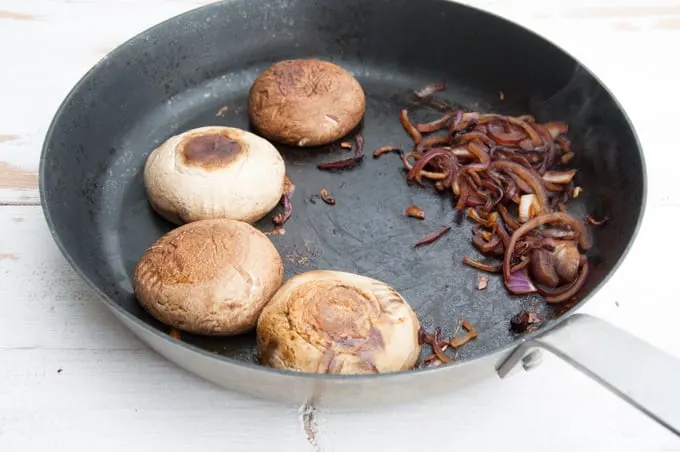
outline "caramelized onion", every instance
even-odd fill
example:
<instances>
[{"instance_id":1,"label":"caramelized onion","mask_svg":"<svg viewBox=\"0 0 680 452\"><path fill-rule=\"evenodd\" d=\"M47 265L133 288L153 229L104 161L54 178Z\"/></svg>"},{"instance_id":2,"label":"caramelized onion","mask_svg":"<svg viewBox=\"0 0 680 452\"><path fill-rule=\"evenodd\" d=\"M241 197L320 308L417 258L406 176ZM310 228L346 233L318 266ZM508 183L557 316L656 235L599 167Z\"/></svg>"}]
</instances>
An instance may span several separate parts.
<instances>
[{"instance_id":1,"label":"caramelized onion","mask_svg":"<svg viewBox=\"0 0 680 452\"><path fill-rule=\"evenodd\" d=\"M408 117L408 111L405 109L401 110L400 117L402 125L406 131L411 137L416 145L419 144L422 139L422 135L413 125L410 121Z\"/></svg>"},{"instance_id":2,"label":"caramelized onion","mask_svg":"<svg viewBox=\"0 0 680 452\"><path fill-rule=\"evenodd\" d=\"M444 82L440 82L436 83L432 83L427 85L420 89L415 91L414 93L417 98L422 99L430 96L436 92L441 91L446 89L446 86Z\"/></svg>"},{"instance_id":3,"label":"caramelized onion","mask_svg":"<svg viewBox=\"0 0 680 452\"><path fill-rule=\"evenodd\" d=\"M527 137L527 133L515 129L510 132L506 133L502 125L494 122L492 122L487 125L489 134L494 140L500 144L505 145L512 146L516 145L523 139Z\"/></svg>"},{"instance_id":4,"label":"caramelized onion","mask_svg":"<svg viewBox=\"0 0 680 452\"><path fill-rule=\"evenodd\" d=\"M573 179L577 171L572 169L567 171L546 171L542 177L545 182L556 184L569 184Z\"/></svg>"},{"instance_id":5,"label":"caramelized onion","mask_svg":"<svg viewBox=\"0 0 680 452\"><path fill-rule=\"evenodd\" d=\"M482 254L503 256L501 265L481 263L466 257L463 262L467 265L488 272L502 271L506 288L513 293L544 292L554 299L561 299L568 290L582 278L585 258L581 253L591 247L586 222L600 223L591 217L581 221L568 214L565 204L581 190L573 186L576 170L556 167L560 163L565 163L573 157L566 123L555 121L539 124L532 115L508 116L450 109L435 121L413 125L406 110L402 110L400 116L402 124L414 142L414 152L401 154L408 180L424 184L427 178L439 192L452 194L458 223L463 220L463 211L474 223L472 242ZM450 230L445 228L418 241L417 245L431 243ZM374 155L396 150L386 146ZM422 135L446 130L448 134Z\"/></svg>"},{"instance_id":6,"label":"caramelized onion","mask_svg":"<svg viewBox=\"0 0 680 452\"><path fill-rule=\"evenodd\" d=\"M559 212L561 213L551 213L539 216L532 219L522 225L511 235L509 243L506 249L503 264L503 272L506 283L510 280L511 276L510 272L511 266L511 262L515 246L520 238L529 233L540 226L547 224L560 223L564 224L572 228L579 236L582 248L586 249L590 248L588 242L582 240L585 235L584 226L580 221L568 214Z\"/></svg>"},{"instance_id":7,"label":"caramelized onion","mask_svg":"<svg viewBox=\"0 0 680 452\"><path fill-rule=\"evenodd\" d=\"M523 223L536 216L541 213L541 207L535 194L527 194L520 197L519 212L519 221Z\"/></svg>"},{"instance_id":8,"label":"caramelized onion","mask_svg":"<svg viewBox=\"0 0 680 452\"><path fill-rule=\"evenodd\" d=\"M451 227L447 226L438 231L428 235L416 243L413 247L418 247L430 244L437 240L444 235L450 231Z\"/></svg>"},{"instance_id":9,"label":"caramelized onion","mask_svg":"<svg viewBox=\"0 0 680 452\"><path fill-rule=\"evenodd\" d=\"M390 145L386 146L383 146L377 149L373 152L373 157L376 158L380 157L382 154L392 152L399 152L399 153L403 152L400 148L393 146L388 146Z\"/></svg>"},{"instance_id":10,"label":"caramelized onion","mask_svg":"<svg viewBox=\"0 0 680 452\"><path fill-rule=\"evenodd\" d=\"M528 169L519 164L508 161L495 161L491 163L490 169L494 170L495 169L505 170L522 179L531 189L537 197L542 212L548 212L549 210L548 199L543 185L539 175L534 171Z\"/></svg>"},{"instance_id":11,"label":"caramelized onion","mask_svg":"<svg viewBox=\"0 0 680 452\"><path fill-rule=\"evenodd\" d=\"M277 226L283 226L292 214L293 210L292 204L290 200L290 196L286 193L284 193L281 199L281 202L283 206L283 212L276 214L273 218L273 223Z\"/></svg>"},{"instance_id":12,"label":"caramelized onion","mask_svg":"<svg viewBox=\"0 0 680 452\"><path fill-rule=\"evenodd\" d=\"M407 216L423 220L425 217L425 213L421 208L416 205L411 205L406 208L404 212Z\"/></svg>"},{"instance_id":13,"label":"caramelized onion","mask_svg":"<svg viewBox=\"0 0 680 452\"><path fill-rule=\"evenodd\" d=\"M501 271L501 264L492 265L486 264L479 262L465 256L463 262L467 265L477 269L483 271L490 273L497 273Z\"/></svg>"},{"instance_id":14,"label":"caramelized onion","mask_svg":"<svg viewBox=\"0 0 680 452\"><path fill-rule=\"evenodd\" d=\"M447 113L439 119L432 121L428 123L422 123L415 126L418 131L422 133L429 133L437 131L447 127L447 126L456 116L458 112L456 111L452 111Z\"/></svg>"}]
</instances>

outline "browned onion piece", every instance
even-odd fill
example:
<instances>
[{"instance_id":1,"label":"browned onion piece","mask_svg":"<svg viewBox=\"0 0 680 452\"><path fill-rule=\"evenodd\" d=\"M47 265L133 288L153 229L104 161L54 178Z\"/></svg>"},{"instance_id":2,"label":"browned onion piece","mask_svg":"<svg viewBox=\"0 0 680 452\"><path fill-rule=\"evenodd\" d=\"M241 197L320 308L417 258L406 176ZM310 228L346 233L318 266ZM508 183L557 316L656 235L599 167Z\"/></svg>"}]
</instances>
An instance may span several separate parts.
<instances>
[{"instance_id":1,"label":"browned onion piece","mask_svg":"<svg viewBox=\"0 0 680 452\"><path fill-rule=\"evenodd\" d=\"M498 210L506 226L513 231L519 228L519 224L516 219L512 217L512 216L504 205L499 205Z\"/></svg>"},{"instance_id":2,"label":"browned onion piece","mask_svg":"<svg viewBox=\"0 0 680 452\"><path fill-rule=\"evenodd\" d=\"M404 108L400 113L400 117L401 123L405 130L409 134L416 145L419 144L422 139L422 135L413 125L410 121L408 117L408 111Z\"/></svg>"},{"instance_id":3,"label":"browned onion piece","mask_svg":"<svg viewBox=\"0 0 680 452\"><path fill-rule=\"evenodd\" d=\"M465 167L466 173L469 178L468 180L471 186L472 190L475 194L479 192L479 186L481 183L481 179L477 171L483 170L484 166L480 164L470 164Z\"/></svg>"},{"instance_id":4,"label":"browned onion piece","mask_svg":"<svg viewBox=\"0 0 680 452\"><path fill-rule=\"evenodd\" d=\"M463 262L467 265L477 269L483 271L491 273L496 273L500 272L502 267L501 264L490 265L482 263L465 256Z\"/></svg>"},{"instance_id":5,"label":"browned onion piece","mask_svg":"<svg viewBox=\"0 0 680 452\"><path fill-rule=\"evenodd\" d=\"M550 228L548 229L544 229L540 231L542 236L557 239L567 240L571 241L577 239L576 232L557 228Z\"/></svg>"},{"instance_id":6,"label":"browned onion piece","mask_svg":"<svg viewBox=\"0 0 680 452\"><path fill-rule=\"evenodd\" d=\"M519 142L527 137L527 135L524 131L514 130L510 132L506 133L503 126L495 122L490 122L487 126L489 135L498 143L505 146L516 146Z\"/></svg>"},{"instance_id":7,"label":"browned onion piece","mask_svg":"<svg viewBox=\"0 0 680 452\"><path fill-rule=\"evenodd\" d=\"M408 179L410 180L415 179L418 183L422 183L421 179L420 177L426 165L436 158L440 158L444 161L448 162L452 157L448 151L444 148L436 148L430 150L420 158L416 162L410 170L408 174ZM442 173L445 175L441 179L446 178L447 173Z\"/></svg>"},{"instance_id":8,"label":"browned onion piece","mask_svg":"<svg viewBox=\"0 0 680 452\"><path fill-rule=\"evenodd\" d=\"M295 185L290 178L286 175L284 178L284 193L288 195L290 197L292 197L295 191L296 186Z\"/></svg>"},{"instance_id":9,"label":"browned onion piece","mask_svg":"<svg viewBox=\"0 0 680 452\"><path fill-rule=\"evenodd\" d=\"M507 171L512 175L515 175L522 179L532 189L533 193L537 196L542 212L550 212L547 195L539 175L534 171L528 169L519 164L513 162L496 160L492 162L490 166L491 170L499 169Z\"/></svg>"},{"instance_id":10,"label":"browned onion piece","mask_svg":"<svg viewBox=\"0 0 680 452\"><path fill-rule=\"evenodd\" d=\"M445 114L445 115L438 119L427 123L422 123L415 126L418 131L422 133L429 133L437 131L442 129L446 127L456 116L458 112L454 110Z\"/></svg>"},{"instance_id":11,"label":"browned onion piece","mask_svg":"<svg viewBox=\"0 0 680 452\"><path fill-rule=\"evenodd\" d=\"M493 140L483 133L478 131L471 131L457 137L456 141L460 143L467 143L476 140L481 142L487 146L491 147L496 145Z\"/></svg>"},{"instance_id":12,"label":"browned onion piece","mask_svg":"<svg viewBox=\"0 0 680 452\"><path fill-rule=\"evenodd\" d=\"M361 162L364 157L353 157L335 161L319 164L316 166L320 169L324 170L345 169L352 168Z\"/></svg>"},{"instance_id":13,"label":"browned onion piece","mask_svg":"<svg viewBox=\"0 0 680 452\"><path fill-rule=\"evenodd\" d=\"M568 133L568 127L564 122L555 121L544 124L544 126L548 131L553 139L555 139L559 136Z\"/></svg>"},{"instance_id":14,"label":"browned onion piece","mask_svg":"<svg viewBox=\"0 0 680 452\"><path fill-rule=\"evenodd\" d=\"M500 119L505 120L511 124L521 127L526 133L532 141L535 147L542 145L543 141L539 135L536 131L532 126L536 124L530 125L521 118L517 118L510 116L491 115Z\"/></svg>"},{"instance_id":15,"label":"browned onion piece","mask_svg":"<svg viewBox=\"0 0 680 452\"><path fill-rule=\"evenodd\" d=\"M427 149L439 145L448 144L449 140L449 136L436 135L432 135L425 138L417 145L416 150L418 152L422 152Z\"/></svg>"},{"instance_id":16,"label":"browned onion piece","mask_svg":"<svg viewBox=\"0 0 680 452\"><path fill-rule=\"evenodd\" d=\"M560 159L560 163L565 164L569 162L574 156L575 154L572 152L567 152L563 154Z\"/></svg>"},{"instance_id":17,"label":"browned onion piece","mask_svg":"<svg viewBox=\"0 0 680 452\"><path fill-rule=\"evenodd\" d=\"M421 177L425 177L429 179L436 180L442 180L446 179L447 175L446 173L434 172L426 171L421 169L417 174ZM418 153L413 153L402 154L402 161L404 165L410 172L414 166L407 160L411 157L415 157Z\"/></svg>"},{"instance_id":18,"label":"browned onion piece","mask_svg":"<svg viewBox=\"0 0 680 452\"><path fill-rule=\"evenodd\" d=\"M482 245L481 244L480 250L482 253L487 254L493 251L500 245L501 245L501 241L500 237L496 236L493 236L490 240Z\"/></svg>"},{"instance_id":19,"label":"browned onion piece","mask_svg":"<svg viewBox=\"0 0 680 452\"><path fill-rule=\"evenodd\" d=\"M425 217L425 213L421 208L416 205L412 205L410 206L409 206L405 209L404 214L410 217L411 217L423 220Z\"/></svg>"},{"instance_id":20,"label":"browned onion piece","mask_svg":"<svg viewBox=\"0 0 680 452\"><path fill-rule=\"evenodd\" d=\"M545 182L544 180L544 186L546 190L555 193L559 193L564 191L565 187L561 185L556 184L549 182Z\"/></svg>"},{"instance_id":21,"label":"browned onion piece","mask_svg":"<svg viewBox=\"0 0 680 452\"><path fill-rule=\"evenodd\" d=\"M496 232L500 237L502 241L504 247L508 245L510 236L509 235L501 221L500 221L496 218L492 220L495 224L495 230Z\"/></svg>"},{"instance_id":22,"label":"browned onion piece","mask_svg":"<svg viewBox=\"0 0 680 452\"><path fill-rule=\"evenodd\" d=\"M430 234L425 237L417 242L413 247L418 247L430 244L434 242L440 238L451 230L451 226L446 226L438 231Z\"/></svg>"},{"instance_id":23,"label":"browned onion piece","mask_svg":"<svg viewBox=\"0 0 680 452\"><path fill-rule=\"evenodd\" d=\"M595 226L600 226L604 224L608 221L609 218L606 216L600 220L598 220L593 217L589 215L586 218L589 223Z\"/></svg>"},{"instance_id":24,"label":"browned onion piece","mask_svg":"<svg viewBox=\"0 0 680 452\"><path fill-rule=\"evenodd\" d=\"M327 188L323 187L320 191L320 196L321 198L326 204L331 205L335 205L336 202L335 199L330 193Z\"/></svg>"},{"instance_id":25,"label":"browned onion piece","mask_svg":"<svg viewBox=\"0 0 680 452\"><path fill-rule=\"evenodd\" d=\"M582 187L578 186L576 186L572 191L572 196L574 199L578 198L583 190Z\"/></svg>"},{"instance_id":26,"label":"browned onion piece","mask_svg":"<svg viewBox=\"0 0 680 452\"><path fill-rule=\"evenodd\" d=\"M358 133L354 138L355 144L355 158L359 159L363 158L364 154L364 148L365 140L362 133Z\"/></svg>"},{"instance_id":27,"label":"browned onion piece","mask_svg":"<svg viewBox=\"0 0 680 452\"><path fill-rule=\"evenodd\" d=\"M515 193L519 196L522 193L533 193L533 191L532 187L527 184L523 179L518 176L514 174L510 174L510 178L516 186L519 192L520 193ZM515 203L519 204L519 200Z\"/></svg>"},{"instance_id":28,"label":"browned onion piece","mask_svg":"<svg viewBox=\"0 0 680 452\"><path fill-rule=\"evenodd\" d=\"M489 163L490 159L488 154L483 145L477 142L473 141L468 144L468 149L475 157L479 161L480 165L481 165L479 169L484 169L488 168Z\"/></svg>"},{"instance_id":29,"label":"browned onion piece","mask_svg":"<svg viewBox=\"0 0 680 452\"><path fill-rule=\"evenodd\" d=\"M545 182L549 182L555 184L565 185L570 183L573 179L577 171L573 169L566 171L547 171L543 174L542 178Z\"/></svg>"},{"instance_id":30,"label":"browned onion piece","mask_svg":"<svg viewBox=\"0 0 680 452\"><path fill-rule=\"evenodd\" d=\"M452 348L458 348L464 345L470 341L476 339L478 335L477 330L470 324L467 321L463 320L462 323L463 328L466 330L466 334L459 338L454 337L450 340L449 344L450 344Z\"/></svg>"},{"instance_id":31,"label":"browned onion piece","mask_svg":"<svg viewBox=\"0 0 680 452\"><path fill-rule=\"evenodd\" d=\"M541 175L549 168L553 165L557 156L557 147L550 133L544 126L537 124L533 124L532 126L543 139L544 145L541 150L543 150L542 161L537 170Z\"/></svg>"},{"instance_id":32,"label":"browned onion piece","mask_svg":"<svg viewBox=\"0 0 680 452\"><path fill-rule=\"evenodd\" d=\"M175 328L171 328L168 334L172 337L177 340L181 340L181 331Z\"/></svg>"},{"instance_id":33,"label":"browned onion piece","mask_svg":"<svg viewBox=\"0 0 680 452\"><path fill-rule=\"evenodd\" d=\"M460 180L460 193L457 204L455 206L458 211L462 213L462 210L465 208L469 194L468 184L464 180Z\"/></svg>"},{"instance_id":34,"label":"browned onion piece","mask_svg":"<svg viewBox=\"0 0 680 452\"><path fill-rule=\"evenodd\" d=\"M454 148L450 149L451 152L456 158L461 159L466 159L475 157L473 155L468 149L464 148L456 147L458 148Z\"/></svg>"},{"instance_id":35,"label":"browned onion piece","mask_svg":"<svg viewBox=\"0 0 680 452\"><path fill-rule=\"evenodd\" d=\"M415 96L420 99L423 99L430 96L436 92L445 90L446 86L444 82L439 82L437 83L432 83L425 86L419 89L414 92Z\"/></svg>"},{"instance_id":36,"label":"browned onion piece","mask_svg":"<svg viewBox=\"0 0 680 452\"><path fill-rule=\"evenodd\" d=\"M267 232L264 232L264 234L268 236L285 235L286 231L285 228L281 227L277 227L272 230Z\"/></svg>"},{"instance_id":37,"label":"browned onion piece","mask_svg":"<svg viewBox=\"0 0 680 452\"><path fill-rule=\"evenodd\" d=\"M277 214L273 218L273 223L277 226L283 226L290 217L292 215L293 209L290 197L287 193L284 193L280 201L283 206L283 211Z\"/></svg>"},{"instance_id":38,"label":"browned onion piece","mask_svg":"<svg viewBox=\"0 0 680 452\"><path fill-rule=\"evenodd\" d=\"M490 227L488 220L483 219L477 211L477 210L471 207L467 209L467 214L468 218L469 218L477 223L486 227Z\"/></svg>"},{"instance_id":39,"label":"browned onion piece","mask_svg":"<svg viewBox=\"0 0 680 452\"><path fill-rule=\"evenodd\" d=\"M459 131L464 129L468 123L463 123L464 114L462 110L457 112L454 118L451 122L448 129L450 134L454 134Z\"/></svg>"},{"instance_id":40,"label":"browned onion piece","mask_svg":"<svg viewBox=\"0 0 680 452\"><path fill-rule=\"evenodd\" d=\"M380 157L383 154L391 152L399 152L399 153L403 152L400 148L393 146L388 146L383 146L375 150L372 157L376 158Z\"/></svg>"},{"instance_id":41,"label":"browned onion piece","mask_svg":"<svg viewBox=\"0 0 680 452\"><path fill-rule=\"evenodd\" d=\"M531 261L530 257L525 256L521 258L520 262L514 265L511 269L511 274L513 274L518 271L524 269Z\"/></svg>"},{"instance_id":42,"label":"browned onion piece","mask_svg":"<svg viewBox=\"0 0 680 452\"><path fill-rule=\"evenodd\" d=\"M535 146L532 139L531 138L527 138L519 142L519 146L522 150L527 151L531 151L535 150L537 146Z\"/></svg>"},{"instance_id":43,"label":"browned onion piece","mask_svg":"<svg viewBox=\"0 0 680 452\"><path fill-rule=\"evenodd\" d=\"M441 329L437 328L435 331L433 340L432 344L433 352L442 363L447 363L451 361L449 357L445 355L440 344L441 340Z\"/></svg>"}]
</instances>

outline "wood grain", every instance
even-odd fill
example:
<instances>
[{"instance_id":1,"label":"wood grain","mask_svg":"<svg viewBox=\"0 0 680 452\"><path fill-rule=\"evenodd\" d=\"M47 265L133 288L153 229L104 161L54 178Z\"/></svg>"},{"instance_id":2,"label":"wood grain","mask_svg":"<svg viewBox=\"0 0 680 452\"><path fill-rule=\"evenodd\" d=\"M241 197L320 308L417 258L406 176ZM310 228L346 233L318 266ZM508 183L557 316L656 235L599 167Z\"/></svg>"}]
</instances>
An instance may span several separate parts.
<instances>
[{"instance_id":1,"label":"wood grain","mask_svg":"<svg viewBox=\"0 0 680 452\"><path fill-rule=\"evenodd\" d=\"M0 134L0 143L1 143L18 140L20 137L16 135L8 134Z\"/></svg>"},{"instance_id":2,"label":"wood grain","mask_svg":"<svg viewBox=\"0 0 680 452\"><path fill-rule=\"evenodd\" d=\"M575 8L567 14L577 17L592 19L593 18L643 18L649 16L659 16L680 15L680 5L666 5L662 6L658 5L632 6L597 6L582 8Z\"/></svg>"},{"instance_id":3,"label":"wood grain","mask_svg":"<svg viewBox=\"0 0 680 452\"><path fill-rule=\"evenodd\" d=\"M674 17L661 20L657 21L655 26L660 29L671 30L680 30L680 13L678 17Z\"/></svg>"},{"instance_id":4,"label":"wood grain","mask_svg":"<svg viewBox=\"0 0 680 452\"><path fill-rule=\"evenodd\" d=\"M4 10L0 10L0 20L4 20L27 21L32 21L37 19L37 17L32 15L19 12L10 11Z\"/></svg>"},{"instance_id":5,"label":"wood grain","mask_svg":"<svg viewBox=\"0 0 680 452\"><path fill-rule=\"evenodd\" d=\"M18 190L37 190L38 186L38 177L37 173L20 169L4 162L0 162L0 188L12 188Z\"/></svg>"}]
</instances>

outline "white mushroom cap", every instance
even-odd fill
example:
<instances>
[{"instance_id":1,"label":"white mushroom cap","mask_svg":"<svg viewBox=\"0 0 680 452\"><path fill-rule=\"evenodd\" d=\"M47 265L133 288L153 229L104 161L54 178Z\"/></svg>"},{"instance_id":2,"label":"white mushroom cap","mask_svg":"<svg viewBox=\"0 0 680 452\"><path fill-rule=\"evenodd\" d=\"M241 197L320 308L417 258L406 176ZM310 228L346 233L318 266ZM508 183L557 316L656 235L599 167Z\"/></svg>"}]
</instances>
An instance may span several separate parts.
<instances>
[{"instance_id":1,"label":"white mushroom cap","mask_svg":"<svg viewBox=\"0 0 680 452\"><path fill-rule=\"evenodd\" d=\"M232 220L218 219L192 222L172 230L148 248L138 263L134 276L134 289L140 304L156 319L175 328L197 334L216 335L232 335L242 333L254 327L261 310L280 286L283 280L283 265L279 254L273 244L263 233L246 223Z\"/></svg>"},{"instance_id":2,"label":"white mushroom cap","mask_svg":"<svg viewBox=\"0 0 680 452\"><path fill-rule=\"evenodd\" d=\"M170 221L177 224L205 219L224 218L252 223L260 219L274 208L282 197L285 172L284 162L276 148L266 140L252 133L236 128L209 126L190 130L170 138L151 153L146 162L144 172L144 180L149 201L155 211Z\"/></svg>"},{"instance_id":3,"label":"white mushroom cap","mask_svg":"<svg viewBox=\"0 0 680 452\"><path fill-rule=\"evenodd\" d=\"M391 372L410 369L415 365L421 349L418 340L419 322L415 313L404 299L393 288L377 280L354 274L335 271L315 270L298 275L287 281L276 293L261 313L257 326L257 340L259 357L262 364L277 368L314 373L358 374Z\"/></svg>"}]
</instances>

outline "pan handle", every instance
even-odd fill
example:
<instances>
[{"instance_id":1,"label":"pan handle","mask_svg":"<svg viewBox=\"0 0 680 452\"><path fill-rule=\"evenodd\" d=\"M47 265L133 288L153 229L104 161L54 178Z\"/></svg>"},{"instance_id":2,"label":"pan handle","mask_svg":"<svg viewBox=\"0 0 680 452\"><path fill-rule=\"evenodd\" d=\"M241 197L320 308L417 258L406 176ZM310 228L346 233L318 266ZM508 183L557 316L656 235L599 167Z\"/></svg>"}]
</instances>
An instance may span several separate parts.
<instances>
[{"instance_id":1,"label":"pan handle","mask_svg":"<svg viewBox=\"0 0 680 452\"><path fill-rule=\"evenodd\" d=\"M677 386L680 379L680 361L629 333L601 319L585 314L575 314L546 333L530 340L519 346L510 355L497 369L499 375L502 379L535 348L539 347L551 352L595 380L675 434L680 437L680 391Z\"/></svg>"}]
</instances>

